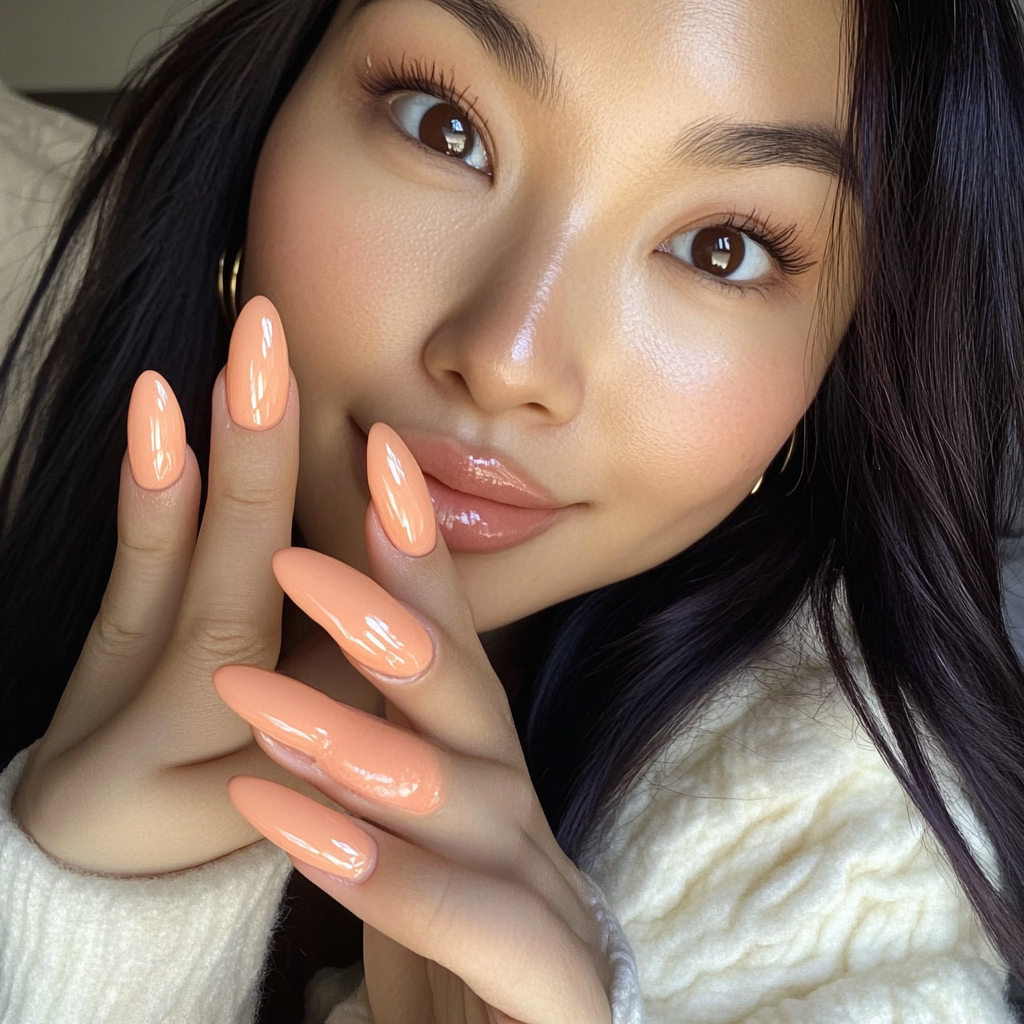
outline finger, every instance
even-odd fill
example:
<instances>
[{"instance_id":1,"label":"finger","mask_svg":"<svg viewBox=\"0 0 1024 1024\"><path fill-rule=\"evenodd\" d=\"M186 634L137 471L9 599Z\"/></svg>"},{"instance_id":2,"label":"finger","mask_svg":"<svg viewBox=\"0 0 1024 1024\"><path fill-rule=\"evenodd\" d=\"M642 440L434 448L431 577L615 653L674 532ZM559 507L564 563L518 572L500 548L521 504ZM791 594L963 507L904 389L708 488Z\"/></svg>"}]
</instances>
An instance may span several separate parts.
<instances>
[{"instance_id":1,"label":"finger","mask_svg":"<svg viewBox=\"0 0 1024 1024\"><path fill-rule=\"evenodd\" d=\"M359 823L270 782L236 776L229 784L231 798L241 813L261 832L286 851L303 874L373 928L426 959L433 960L459 976L482 1000L526 1024L590 1024L611 1019L608 1001L591 952L539 896L519 884L453 863L364 822Z\"/></svg>"},{"instance_id":2,"label":"finger","mask_svg":"<svg viewBox=\"0 0 1024 1024\"><path fill-rule=\"evenodd\" d=\"M318 691L279 674L242 666L227 666L214 673L214 686L224 701L252 726L258 743L271 758L345 809L436 853L520 878L555 905L572 908L577 904L572 888L550 857L529 838L544 833L542 814L527 776L506 766L444 751L422 738L377 717L336 702ZM572 920L575 927L587 929L590 919L582 913Z\"/></svg>"},{"instance_id":3,"label":"finger","mask_svg":"<svg viewBox=\"0 0 1024 1024\"><path fill-rule=\"evenodd\" d=\"M292 854L294 867L374 929L428 960L440 964L463 980L485 1003L526 1024L593 1024L611 1019L607 996L595 969L592 954L541 899L521 886L457 865L377 829L377 861L371 877L356 887Z\"/></svg>"},{"instance_id":4,"label":"finger","mask_svg":"<svg viewBox=\"0 0 1024 1024\"><path fill-rule=\"evenodd\" d=\"M272 668L278 657L282 595L271 572L271 554L290 540L298 459L299 407L297 389L289 370L284 336L277 314L268 300L259 297L248 302L235 326L227 370L218 378L213 395L210 466L206 507L172 641L157 669L140 713L150 722L162 722L158 747L179 764L216 756L250 741L248 731L215 695L210 682L213 670L221 664L240 662Z\"/></svg>"},{"instance_id":5,"label":"finger","mask_svg":"<svg viewBox=\"0 0 1024 1024\"><path fill-rule=\"evenodd\" d=\"M462 707L453 724L462 725L459 749L487 752L486 744L493 743L492 756L502 750L518 755L520 747L504 689L492 669L476 633L472 614L445 543L435 525L433 504L420 468L400 436L384 423L375 423L369 432L367 447L367 478L373 501L367 510L365 536L371 575L390 594L427 616L440 627L445 652L436 661L433 684L388 695L406 715L437 717L430 705L436 704L443 714L453 702ZM451 675L456 661L461 671Z\"/></svg>"},{"instance_id":6,"label":"finger","mask_svg":"<svg viewBox=\"0 0 1024 1024\"><path fill-rule=\"evenodd\" d=\"M480 644L451 559L436 530L429 493L415 459L395 432L380 422L371 428L367 451L367 472L373 501L366 518L367 549L377 585L355 570L310 551L282 551L275 556L275 573L290 597L331 634L357 667L414 726L451 749L522 765L522 755L506 696ZM399 601L421 613L419 623Z\"/></svg>"},{"instance_id":7,"label":"finger","mask_svg":"<svg viewBox=\"0 0 1024 1024\"><path fill-rule=\"evenodd\" d=\"M495 759L509 764L522 765L522 754L505 694L479 643L468 615L459 616L458 605L462 599L448 553L440 540L430 554L414 560L398 553L397 557L416 562L414 589L406 578L401 585L440 609L450 626L432 618L431 611L414 606L416 614L370 578L340 562L311 550L295 548L278 551L274 557L274 572L285 591L300 608L327 630L349 659L418 730L448 748L470 755ZM368 543L389 544L372 510L368 515ZM432 587L438 591L433 599L428 596Z\"/></svg>"},{"instance_id":8,"label":"finger","mask_svg":"<svg viewBox=\"0 0 1024 1024\"><path fill-rule=\"evenodd\" d=\"M430 963L370 926L363 924L363 960L367 989L372 1001L372 1014L375 1024L421 1024L432 1002L431 990ZM434 1019L443 1020L447 1019L435 1014Z\"/></svg>"},{"instance_id":9,"label":"finger","mask_svg":"<svg viewBox=\"0 0 1024 1024\"><path fill-rule=\"evenodd\" d=\"M118 542L111 575L98 613L46 737L46 756L56 756L91 734L128 702L153 668L172 630L194 549L201 486L199 470L193 453L186 447L184 422L172 389L160 375L148 370L136 382L129 411L129 449L122 464L118 508Z\"/></svg>"}]
</instances>

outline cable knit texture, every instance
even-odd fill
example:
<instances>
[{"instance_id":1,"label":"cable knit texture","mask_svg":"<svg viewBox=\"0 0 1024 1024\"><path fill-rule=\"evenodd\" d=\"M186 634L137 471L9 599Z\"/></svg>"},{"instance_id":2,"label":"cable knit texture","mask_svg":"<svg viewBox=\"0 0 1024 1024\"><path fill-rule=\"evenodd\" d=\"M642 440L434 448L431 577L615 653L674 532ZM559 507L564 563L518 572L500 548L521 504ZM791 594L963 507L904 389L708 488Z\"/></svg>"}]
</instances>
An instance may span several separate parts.
<instances>
[{"instance_id":1,"label":"cable knit texture","mask_svg":"<svg viewBox=\"0 0 1024 1024\"><path fill-rule=\"evenodd\" d=\"M197 869L150 878L122 878L78 872L48 857L18 827L10 815L10 802L27 753L23 751L0 777L0 965L0 1019L6 1024L204 1024L249 1024L254 1014L267 943L291 865L282 851L264 841Z\"/></svg>"},{"instance_id":2,"label":"cable knit texture","mask_svg":"<svg viewBox=\"0 0 1024 1024\"><path fill-rule=\"evenodd\" d=\"M734 677L695 728L672 743L647 771L606 827L593 837L585 864L615 909L637 954L649 1023L680 1024L1010 1024L1015 1020L1003 998L1005 972L987 943L948 862L839 692L824 653L808 641L810 623L801 616L766 656Z\"/></svg>"}]
</instances>

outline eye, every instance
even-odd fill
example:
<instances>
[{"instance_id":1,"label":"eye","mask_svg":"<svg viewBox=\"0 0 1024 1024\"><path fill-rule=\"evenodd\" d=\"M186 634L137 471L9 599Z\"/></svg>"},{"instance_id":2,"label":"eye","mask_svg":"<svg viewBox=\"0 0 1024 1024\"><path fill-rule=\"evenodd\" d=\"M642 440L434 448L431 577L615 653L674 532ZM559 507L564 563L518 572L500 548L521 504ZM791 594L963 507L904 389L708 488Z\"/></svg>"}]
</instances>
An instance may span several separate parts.
<instances>
[{"instance_id":1,"label":"eye","mask_svg":"<svg viewBox=\"0 0 1024 1024\"><path fill-rule=\"evenodd\" d=\"M484 173L490 173L489 157L480 134L464 112L450 103L435 96L422 93L403 93L390 102L389 107L396 122L409 136L442 155L459 160Z\"/></svg>"},{"instance_id":2,"label":"eye","mask_svg":"<svg viewBox=\"0 0 1024 1024\"><path fill-rule=\"evenodd\" d=\"M734 281L752 281L766 276L772 270L772 260L764 248L744 233L727 226L715 226L678 234L659 246L659 250L667 252L697 269L714 277Z\"/></svg>"}]
</instances>

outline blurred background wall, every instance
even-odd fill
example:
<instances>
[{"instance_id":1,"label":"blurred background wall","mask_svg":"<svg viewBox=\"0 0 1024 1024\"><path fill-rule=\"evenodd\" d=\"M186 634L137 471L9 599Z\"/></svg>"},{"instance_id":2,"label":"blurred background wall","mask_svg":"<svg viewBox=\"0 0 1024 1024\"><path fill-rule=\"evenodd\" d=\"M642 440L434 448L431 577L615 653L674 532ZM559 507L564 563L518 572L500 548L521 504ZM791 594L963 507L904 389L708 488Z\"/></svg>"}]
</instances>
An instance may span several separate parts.
<instances>
[{"instance_id":1,"label":"blurred background wall","mask_svg":"<svg viewBox=\"0 0 1024 1024\"><path fill-rule=\"evenodd\" d=\"M77 97L94 98L93 106L102 107L109 92L114 89L131 67L144 57L178 25L211 4L212 0L0 0L0 79L15 90L67 107L64 97ZM90 116L103 110L78 112Z\"/></svg>"}]
</instances>

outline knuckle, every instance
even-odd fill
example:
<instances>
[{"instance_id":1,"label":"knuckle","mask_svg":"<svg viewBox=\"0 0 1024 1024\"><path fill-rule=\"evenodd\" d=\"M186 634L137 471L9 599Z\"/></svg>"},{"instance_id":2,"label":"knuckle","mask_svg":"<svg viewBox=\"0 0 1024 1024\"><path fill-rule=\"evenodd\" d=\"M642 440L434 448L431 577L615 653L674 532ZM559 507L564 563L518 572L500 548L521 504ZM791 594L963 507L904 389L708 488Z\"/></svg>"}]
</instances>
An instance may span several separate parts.
<instances>
[{"instance_id":1,"label":"knuckle","mask_svg":"<svg viewBox=\"0 0 1024 1024\"><path fill-rule=\"evenodd\" d=\"M213 663L217 665L236 663L256 663L274 659L275 647L270 641L265 632L252 623L225 619L207 619L189 629L185 647L192 660L201 665Z\"/></svg>"},{"instance_id":2,"label":"knuckle","mask_svg":"<svg viewBox=\"0 0 1024 1024\"><path fill-rule=\"evenodd\" d=\"M215 498L215 505L218 511L225 516L241 518L248 520L276 512L278 507L287 500L289 494L277 484L268 483L264 485L254 482L244 486L227 487L219 491Z\"/></svg>"},{"instance_id":3,"label":"knuckle","mask_svg":"<svg viewBox=\"0 0 1024 1024\"><path fill-rule=\"evenodd\" d=\"M172 539L162 532L139 529L121 529L118 538L118 554L159 562L173 560L177 554L177 546Z\"/></svg>"},{"instance_id":4,"label":"knuckle","mask_svg":"<svg viewBox=\"0 0 1024 1024\"><path fill-rule=\"evenodd\" d=\"M105 601L101 606L91 630L91 637L94 647L103 657L116 661L128 660L146 639L146 632L140 628L134 627L113 612Z\"/></svg>"}]
</instances>

